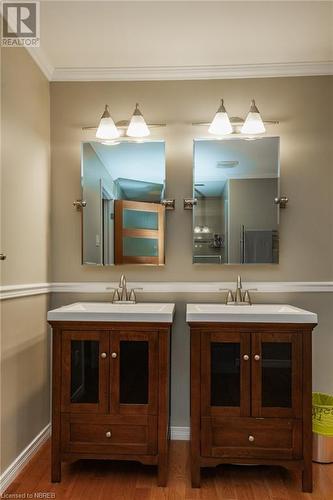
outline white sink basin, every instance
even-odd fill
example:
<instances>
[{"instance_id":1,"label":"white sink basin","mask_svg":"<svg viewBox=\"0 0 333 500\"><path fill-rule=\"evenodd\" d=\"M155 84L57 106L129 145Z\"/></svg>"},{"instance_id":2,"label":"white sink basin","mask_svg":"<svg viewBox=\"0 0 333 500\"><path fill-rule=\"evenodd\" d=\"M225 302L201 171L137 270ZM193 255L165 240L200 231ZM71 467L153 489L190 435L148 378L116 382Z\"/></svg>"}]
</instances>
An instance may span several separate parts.
<instances>
[{"instance_id":1,"label":"white sink basin","mask_svg":"<svg viewBox=\"0 0 333 500\"><path fill-rule=\"evenodd\" d=\"M126 304L115 304L104 302L79 302L48 311L47 320L60 321L98 321L131 322L151 322L172 323L175 309L175 304L171 303L148 303Z\"/></svg>"},{"instance_id":2,"label":"white sink basin","mask_svg":"<svg viewBox=\"0 0 333 500\"><path fill-rule=\"evenodd\" d=\"M236 305L214 304L187 304L186 317L186 322L251 322L284 323L317 323L317 314L290 305L270 304Z\"/></svg>"}]
</instances>

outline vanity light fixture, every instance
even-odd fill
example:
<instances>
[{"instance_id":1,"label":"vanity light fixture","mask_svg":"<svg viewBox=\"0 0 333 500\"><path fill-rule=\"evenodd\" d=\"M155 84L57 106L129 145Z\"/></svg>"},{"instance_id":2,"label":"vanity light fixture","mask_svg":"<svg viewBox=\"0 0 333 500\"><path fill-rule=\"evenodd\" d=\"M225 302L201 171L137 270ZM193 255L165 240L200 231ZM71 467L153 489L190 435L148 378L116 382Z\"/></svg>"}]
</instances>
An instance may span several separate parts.
<instances>
[{"instance_id":1,"label":"vanity light fixture","mask_svg":"<svg viewBox=\"0 0 333 500\"><path fill-rule=\"evenodd\" d=\"M119 137L120 134L110 114L109 106L105 104L105 109L101 117L99 125L96 132L96 138L104 140L111 140Z\"/></svg>"},{"instance_id":2,"label":"vanity light fixture","mask_svg":"<svg viewBox=\"0 0 333 500\"><path fill-rule=\"evenodd\" d=\"M128 127L126 133L127 136L132 137L140 138L141 137L145 137L150 135L150 131L138 106L140 106L136 102L136 106Z\"/></svg>"},{"instance_id":3,"label":"vanity light fixture","mask_svg":"<svg viewBox=\"0 0 333 500\"><path fill-rule=\"evenodd\" d=\"M224 101L225 100L221 99L221 104L216 113L209 127L208 132L215 135L226 135L232 133L233 129L227 112L224 106Z\"/></svg>"},{"instance_id":4,"label":"vanity light fixture","mask_svg":"<svg viewBox=\"0 0 333 500\"><path fill-rule=\"evenodd\" d=\"M255 99L252 99L251 106L249 112L241 129L241 134L248 134L252 135L265 133L266 130L262 119L259 111L255 103Z\"/></svg>"}]
</instances>

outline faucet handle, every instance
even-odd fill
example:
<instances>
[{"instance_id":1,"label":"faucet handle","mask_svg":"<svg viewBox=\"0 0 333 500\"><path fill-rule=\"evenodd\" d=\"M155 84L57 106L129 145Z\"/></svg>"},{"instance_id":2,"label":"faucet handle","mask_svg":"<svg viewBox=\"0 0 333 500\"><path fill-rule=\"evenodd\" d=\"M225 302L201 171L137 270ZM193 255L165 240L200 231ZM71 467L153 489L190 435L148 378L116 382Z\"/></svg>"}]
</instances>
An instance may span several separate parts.
<instances>
[{"instance_id":1,"label":"faucet handle","mask_svg":"<svg viewBox=\"0 0 333 500\"><path fill-rule=\"evenodd\" d=\"M225 304L233 303L234 302L234 298L233 294L231 290L226 288L220 288L219 291L226 291L228 292L225 300Z\"/></svg>"},{"instance_id":2,"label":"faucet handle","mask_svg":"<svg viewBox=\"0 0 333 500\"><path fill-rule=\"evenodd\" d=\"M121 300L120 299L119 292L117 288L114 288L113 299L112 297L112 302L116 302Z\"/></svg>"},{"instance_id":3,"label":"faucet handle","mask_svg":"<svg viewBox=\"0 0 333 500\"><path fill-rule=\"evenodd\" d=\"M141 287L135 287L137 288L132 288L129 293L128 300L131 301L135 302L136 304L136 296L135 291L139 291L144 289Z\"/></svg>"},{"instance_id":4,"label":"faucet handle","mask_svg":"<svg viewBox=\"0 0 333 500\"><path fill-rule=\"evenodd\" d=\"M254 291L258 289L254 288L253 289L249 289L245 290L243 298L243 302L249 304L247 305L252 305L252 303L249 291Z\"/></svg>"}]
</instances>

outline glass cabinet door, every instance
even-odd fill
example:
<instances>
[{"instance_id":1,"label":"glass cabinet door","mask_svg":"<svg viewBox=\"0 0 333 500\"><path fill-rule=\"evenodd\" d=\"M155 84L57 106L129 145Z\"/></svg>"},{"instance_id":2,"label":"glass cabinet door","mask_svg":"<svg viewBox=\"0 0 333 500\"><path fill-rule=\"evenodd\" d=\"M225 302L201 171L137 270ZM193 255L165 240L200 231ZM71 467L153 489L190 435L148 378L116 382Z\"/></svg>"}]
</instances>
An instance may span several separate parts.
<instances>
[{"instance_id":1,"label":"glass cabinet door","mask_svg":"<svg viewBox=\"0 0 333 500\"><path fill-rule=\"evenodd\" d=\"M252 337L252 382L253 404L252 412L253 416L264 417L276 416L283 417L298 417L301 413L301 341L300 335L296 333L254 333Z\"/></svg>"},{"instance_id":2,"label":"glass cabinet door","mask_svg":"<svg viewBox=\"0 0 333 500\"><path fill-rule=\"evenodd\" d=\"M250 411L250 337L248 333L226 332L217 332L215 333L202 333L201 336L202 347L201 351L203 356L201 364L202 368L202 414L207 416L211 415L236 416L248 416Z\"/></svg>"},{"instance_id":3,"label":"glass cabinet door","mask_svg":"<svg viewBox=\"0 0 333 500\"><path fill-rule=\"evenodd\" d=\"M119 200L115 200L115 264L136 263L161 265L159 264L164 264L164 222L165 208L160 204L135 201Z\"/></svg>"},{"instance_id":4,"label":"glass cabinet door","mask_svg":"<svg viewBox=\"0 0 333 500\"><path fill-rule=\"evenodd\" d=\"M151 332L146 334L131 332L111 332L111 361L110 366L112 379L111 388L111 398L113 402L113 411L117 413L130 414L136 414L141 413L155 415L157 411L158 379L157 381L158 365L158 336L157 332Z\"/></svg>"},{"instance_id":5,"label":"glass cabinet door","mask_svg":"<svg viewBox=\"0 0 333 500\"><path fill-rule=\"evenodd\" d=\"M109 359L109 336L108 332L90 332L68 331L63 333L62 349L64 362L62 368L62 378L63 382L62 391L62 411L79 412L106 412L108 408L108 396L107 392L109 371L108 367Z\"/></svg>"}]
</instances>

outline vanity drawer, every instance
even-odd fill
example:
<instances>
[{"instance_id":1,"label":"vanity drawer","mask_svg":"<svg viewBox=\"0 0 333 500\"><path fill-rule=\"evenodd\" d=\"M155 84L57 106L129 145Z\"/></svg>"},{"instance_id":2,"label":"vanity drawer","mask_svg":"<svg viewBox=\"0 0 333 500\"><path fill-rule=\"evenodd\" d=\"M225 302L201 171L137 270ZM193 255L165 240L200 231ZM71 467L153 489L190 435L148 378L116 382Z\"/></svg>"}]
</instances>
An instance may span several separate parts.
<instances>
[{"instance_id":1,"label":"vanity drawer","mask_svg":"<svg viewBox=\"0 0 333 500\"><path fill-rule=\"evenodd\" d=\"M202 442L202 455L214 457L236 457L288 459L302 458L302 424L300 420L279 418L249 418L243 417L235 418L213 417L203 417L201 422Z\"/></svg>"},{"instance_id":2,"label":"vanity drawer","mask_svg":"<svg viewBox=\"0 0 333 500\"><path fill-rule=\"evenodd\" d=\"M62 414L62 434L61 438L62 446L62 452L70 453L123 454L146 454L153 455L157 453L157 416L121 416L99 415L94 416L71 414Z\"/></svg>"}]
</instances>

